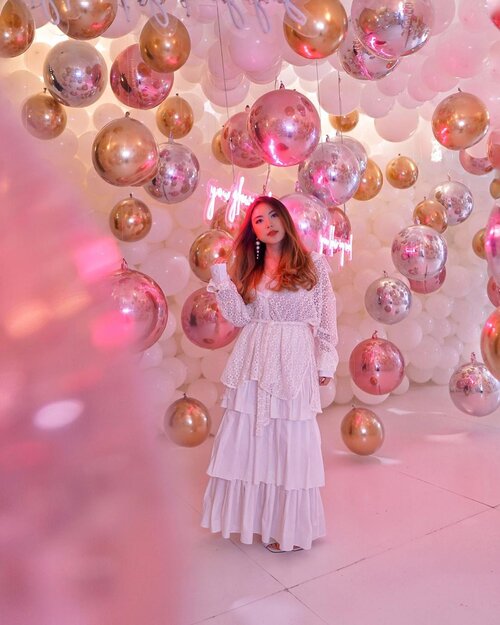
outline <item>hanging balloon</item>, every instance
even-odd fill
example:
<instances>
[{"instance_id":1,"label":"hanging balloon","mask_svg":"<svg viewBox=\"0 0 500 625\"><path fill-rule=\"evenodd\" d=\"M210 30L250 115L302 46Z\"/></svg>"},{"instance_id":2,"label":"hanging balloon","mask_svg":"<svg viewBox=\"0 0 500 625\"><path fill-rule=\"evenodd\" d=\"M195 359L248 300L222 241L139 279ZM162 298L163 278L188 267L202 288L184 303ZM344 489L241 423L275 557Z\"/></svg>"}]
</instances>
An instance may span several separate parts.
<instances>
[{"instance_id":1,"label":"hanging balloon","mask_svg":"<svg viewBox=\"0 0 500 625\"><path fill-rule=\"evenodd\" d=\"M29 48L33 41L35 34L35 24L33 18L29 9L22 0L7 0L3 6L0 13L0 58L11 58L16 57L22 54Z\"/></svg>"},{"instance_id":2,"label":"hanging balloon","mask_svg":"<svg viewBox=\"0 0 500 625\"><path fill-rule=\"evenodd\" d=\"M376 452L381 446L384 440L384 429L382 423L374 412L366 408L359 408L353 407L345 416L341 423L341 436L344 443L349 450L359 455L370 455Z\"/></svg>"},{"instance_id":3,"label":"hanging balloon","mask_svg":"<svg viewBox=\"0 0 500 625\"><path fill-rule=\"evenodd\" d=\"M262 165L264 161L259 154L255 143L250 136L248 128L248 111L233 114L226 122L223 127L221 135L221 148L224 155L229 162L239 167L246 168L253 168Z\"/></svg>"},{"instance_id":4,"label":"hanging balloon","mask_svg":"<svg viewBox=\"0 0 500 625\"><path fill-rule=\"evenodd\" d=\"M139 351L145 350L152 346L160 337L166 326L168 318L168 308L166 298L158 284L150 277L140 272L128 269L126 262L124 261L120 270L116 271L110 278L110 291L111 299L119 313L122 321L129 330L133 347Z\"/></svg>"},{"instance_id":5,"label":"hanging balloon","mask_svg":"<svg viewBox=\"0 0 500 625\"><path fill-rule=\"evenodd\" d=\"M472 241L472 247L474 252L479 258L486 259L485 242L485 228L483 228L478 231L475 234Z\"/></svg>"},{"instance_id":6,"label":"hanging balloon","mask_svg":"<svg viewBox=\"0 0 500 625\"><path fill-rule=\"evenodd\" d=\"M285 205L293 220L301 241L305 248L310 252L312 251L321 252L323 248L323 240L328 238L329 228L330 222L328 208L314 196L296 192L285 196L281 198L281 202Z\"/></svg>"},{"instance_id":7,"label":"hanging balloon","mask_svg":"<svg viewBox=\"0 0 500 625\"><path fill-rule=\"evenodd\" d=\"M430 37L434 16L432 0L414 0L410 1L390 0L353 0L351 8L351 19L355 34L360 40L364 47L370 50L379 58L394 60L413 53L420 49Z\"/></svg>"},{"instance_id":8,"label":"hanging balloon","mask_svg":"<svg viewBox=\"0 0 500 625\"><path fill-rule=\"evenodd\" d=\"M340 132L348 132L352 130L357 126L359 119L359 112L355 109L349 113L345 115L329 115L328 118L330 123L334 129Z\"/></svg>"},{"instance_id":9,"label":"hanging balloon","mask_svg":"<svg viewBox=\"0 0 500 625\"><path fill-rule=\"evenodd\" d=\"M214 136L211 143L212 153L216 159L220 163L228 165L231 162L227 158L222 150L221 142L222 134L222 129L217 131Z\"/></svg>"},{"instance_id":10,"label":"hanging balloon","mask_svg":"<svg viewBox=\"0 0 500 625\"><path fill-rule=\"evenodd\" d=\"M383 177L382 172L377 164L372 160L368 158L367 163L366 170L361 174L359 187L353 197L357 200L362 201L367 201L372 199L378 195L383 185Z\"/></svg>"},{"instance_id":11,"label":"hanging balloon","mask_svg":"<svg viewBox=\"0 0 500 625\"><path fill-rule=\"evenodd\" d=\"M186 300L182 308L181 317L182 328L187 338L196 345L208 349L217 349L225 346L232 342L240 330L224 318L219 309L214 294L209 292L203 287L193 292Z\"/></svg>"},{"instance_id":12,"label":"hanging balloon","mask_svg":"<svg viewBox=\"0 0 500 625\"><path fill-rule=\"evenodd\" d=\"M116 238L122 241L131 242L138 241L146 237L151 229L152 223L152 216L150 211L146 204L130 194L130 196L118 202L112 209L109 216L109 224L111 231Z\"/></svg>"},{"instance_id":13,"label":"hanging balloon","mask_svg":"<svg viewBox=\"0 0 500 625\"><path fill-rule=\"evenodd\" d=\"M497 380L500 380L500 306L487 318L481 334L481 351L484 362L490 371Z\"/></svg>"},{"instance_id":14,"label":"hanging balloon","mask_svg":"<svg viewBox=\"0 0 500 625\"><path fill-rule=\"evenodd\" d=\"M455 406L463 412L475 416L481 417L493 413L500 405L500 382L495 378L484 364L477 361L473 352L470 362L457 368L454 372L450 379L449 386L450 396Z\"/></svg>"},{"instance_id":15,"label":"hanging balloon","mask_svg":"<svg viewBox=\"0 0 500 625\"><path fill-rule=\"evenodd\" d=\"M351 353L349 360L349 368L353 381L362 390L373 395L381 395L392 392L401 382L404 376L404 359L399 349L390 341L378 338L376 331L371 339L365 340L358 344Z\"/></svg>"},{"instance_id":16,"label":"hanging balloon","mask_svg":"<svg viewBox=\"0 0 500 625\"><path fill-rule=\"evenodd\" d=\"M395 267L407 278L415 280L424 280L428 277L438 274L444 267L447 257L447 245L443 237L433 229L427 226L417 225L412 225L399 232L392 244L391 253Z\"/></svg>"},{"instance_id":17,"label":"hanging balloon","mask_svg":"<svg viewBox=\"0 0 500 625\"><path fill-rule=\"evenodd\" d=\"M500 284L500 204L497 203L490 214L488 222L485 231L485 251L489 269L496 282Z\"/></svg>"},{"instance_id":18,"label":"hanging balloon","mask_svg":"<svg viewBox=\"0 0 500 625\"><path fill-rule=\"evenodd\" d=\"M192 108L188 101L177 95L168 98L161 104L156 113L156 121L158 129L167 137L173 139L179 139L184 137L191 131L194 121L194 116Z\"/></svg>"},{"instance_id":19,"label":"hanging balloon","mask_svg":"<svg viewBox=\"0 0 500 625\"><path fill-rule=\"evenodd\" d=\"M346 242L350 240L352 232L352 229L350 221L345 211L337 206L328 208L330 223L330 225L334 227L334 234L335 238Z\"/></svg>"},{"instance_id":20,"label":"hanging balloon","mask_svg":"<svg viewBox=\"0 0 500 625\"><path fill-rule=\"evenodd\" d=\"M71 3L66 0L51 0L49 7L53 22L64 34L73 39L82 40L86 40L93 39L102 35L110 26L116 17L117 11L117 0L71 0Z\"/></svg>"},{"instance_id":21,"label":"hanging balloon","mask_svg":"<svg viewBox=\"0 0 500 625\"><path fill-rule=\"evenodd\" d=\"M368 157L365 149L361 142L351 137L337 137L335 141L338 141L349 148L353 152L356 157L358 161L360 173L361 175L365 172L367 165Z\"/></svg>"},{"instance_id":22,"label":"hanging balloon","mask_svg":"<svg viewBox=\"0 0 500 625\"><path fill-rule=\"evenodd\" d=\"M30 134L40 139L46 140L54 138L60 135L66 127L67 119L66 113L62 105L58 102L49 94L38 94L31 97L23 104L22 115L23 124Z\"/></svg>"},{"instance_id":23,"label":"hanging balloon","mask_svg":"<svg viewBox=\"0 0 500 625\"><path fill-rule=\"evenodd\" d=\"M353 196L359 186L360 176L359 161L351 149L338 140L321 142L311 155L299 165L298 178L302 190L315 196L327 206L333 206L345 203Z\"/></svg>"},{"instance_id":24,"label":"hanging balloon","mask_svg":"<svg viewBox=\"0 0 500 625\"><path fill-rule=\"evenodd\" d=\"M387 277L387 275L372 282L366 290L364 302L367 311L373 319L382 323L390 325L400 322L407 317L410 311L412 300L411 292L404 282L395 278Z\"/></svg>"},{"instance_id":25,"label":"hanging balloon","mask_svg":"<svg viewBox=\"0 0 500 625\"><path fill-rule=\"evenodd\" d=\"M84 42L69 40L56 44L48 53L44 64L43 73L45 84L53 97L63 105L73 107L86 107L97 101L105 90L107 79L107 70L104 58L92 44Z\"/></svg>"},{"instance_id":26,"label":"hanging balloon","mask_svg":"<svg viewBox=\"0 0 500 625\"><path fill-rule=\"evenodd\" d=\"M113 92L120 102L128 106L139 109L149 109L158 106L168 95L172 87L174 78L172 73L160 73L153 70L143 61L138 44L133 44L119 53L112 65L110 73L110 84Z\"/></svg>"},{"instance_id":27,"label":"hanging balloon","mask_svg":"<svg viewBox=\"0 0 500 625\"><path fill-rule=\"evenodd\" d=\"M496 283L495 279L492 277L490 277L487 284L487 294L490 301L495 307L500 307L500 285Z\"/></svg>"},{"instance_id":28,"label":"hanging balloon","mask_svg":"<svg viewBox=\"0 0 500 625\"><path fill-rule=\"evenodd\" d=\"M240 213L236 216L232 222L227 219L227 206L224 204L215 209L213 217L210 226L213 229L217 230L222 230L230 234L233 238L237 236L244 219L246 211L240 209Z\"/></svg>"},{"instance_id":29,"label":"hanging balloon","mask_svg":"<svg viewBox=\"0 0 500 625\"><path fill-rule=\"evenodd\" d=\"M106 182L118 186L142 186L156 174L159 158L157 144L150 130L142 123L127 116L110 122L99 131L95 137L92 149L92 158L95 170Z\"/></svg>"},{"instance_id":30,"label":"hanging balloon","mask_svg":"<svg viewBox=\"0 0 500 625\"><path fill-rule=\"evenodd\" d=\"M173 72L182 67L189 57L191 46L189 34L184 24L173 15L158 13L146 22L140 34L139 43L142 57L147 64L154 70L162 73Z\"/></svg>"},{"instance_id":31,"label":"hanging balloon","mask_svg":"<svg viewBox=\"0 0 500 625\"><path fill-rule=\"evenodd\" d=\"M485 136L489 126L489 113L483 102L475 95L464 92L458 92L447 97L438 104L433 114L432 121L432 128L434 136L438 142L446 148L453 150L465 149L476 144Z\"/></svg>"},{"instance_id":32,"label":"hanging balloon","mask_svg":"<svg viewBox=\"0 0 500 625\"><path fill-rule=\"evenodd\" d=\"M322 59L331 55L339 46L347 30L347 17L345 9L339 0L295 0L295 7L302 12L306 19L303 24L294 19L289 12L285 13L283 28L286 40L291 49L302 57L309 59Z\"/></svg>"},{"instance_id":33,"label":"hanging balloon","mask_svg":"<svg viewBox=\"0 0 500 625\"><path fill-rule=\"evenodd\" d=\"M338 56L341 64L345 72L354 78L359 80L376 81L388 75L396 68L399 63L399 59L390 60L382 58L363 46L354 33L351 25L346 36L340 46L338 52Z\"/></svg>"},{"instance_id":34,"label":"hanging balloon","mask_svg":"<svg viewBox=\"0 0 500 625\"><path fill-rule=\"evenodd\" d=\"M194 447L203 443L208 437L210 433L211 421L209 412L205 405L196 399L185 396L179 399L171 404L167 409L164 420L164 430L175 444L185 447Z\"/></svg>"},{"instance_id":35,"label":"hanging balloon","mask_svg":"<svg viewBox=\"0 0 500 625\"><path fill-rule=\"evenodd\" d=\"M405 189L409 188L415 184L418 178L418 168L415 162L410 157L400 156L394 158L387 164L386 171L386 180L394 187L400 189Z\"/></svg>"},{"instance_id":36,"label":"hanging balloon","mask_svg":"<svg viewBox=\"0 0 500 625\"><path fill-rule=\"evenodd\" d=\"M489 189L491 197L494 199L500 199L500 178L496 178L491 181Z\"/></svg>"},{"instance_id":37,"label":"hanging balloon","mask_svg":"<svg viewBox=\"0 0 500 625\"><path fill-rule=\"evenodd\" d=\"M193 194L198 184L199 176L199 163L194 153L187 146L172 142L160 144L159 149L158 171L155 175L144 187L148 194L162 203L171 204L182 202Z\"/></svg>"},{"instance_id":38,"label":"hanging balloon","mask_svg":"<svg viewBox=\"0 0 500 625\"><path fill-rule=\"evenodd\" d=\"M435 292L440 289L446 278L446 269L444 266L441 271L435 275L426 277L422 280L418 279L409 278L409 283L411 291L421 294L429 294Z\"/></svg>"},{"instance_id":39,"label":"hanging balloon","mask_svg":"<svg viewBox=\"0 0 500 625\"><path fill-rule=\"evenodd\" d=\"M436 200L429 200L425 199L415 206L413 213L413 222L417 225L425 225L432 228L441 234L447 229L448 224L446 211L443 205Z\"/></svg>"},{"instance_id":40,"label":"hanging balloon","mask_svg":"<svg viewBox=\"0 0 500 625\"><path fill-rule=\"evenodd\" d=\"M189 251L189 261L191 269L198 278L205 282L209 282L211 277L210 267L217 261L222 260L227 263L230 257L234 240L228 233L222 230L209 230L196 237Z\"/></svg>"},{"instance_id":41,"label":"hanging balloon","mask_svg":"<svg viewBox=\"0 0 500 625\"><path fill-rule=\"evenodd\" d=\"M461 223L467 219L471 213L473 208L473 198L471 193L467 186L459 182L451 180L438 185L431 191L430 196L435 199L444 206L447 216L448 225L451 226Z\"/></svg>"},{"instance_id":42,"label":"hanging balloon","mask_svg":"<svg viewBox=\"0 0 500 625\"><path fill-rule=\"evenodd\" d=\"M465 150L459 150L459 161L465 171L474 175L484 175L489 173L494 169L488 157L476 157L472 156Z\"/></svg>"},{"instance_id":43,"label":"hanging balloon","mask_svg":"<svg viewBox=\"0 0 500 625\"><path fill-rule=\"evenodd\" d=\"M259 155L269 164L281 167L296 165L311 155L319 142L320 134L320 119L318 113L309 99L295 91L282 88L277 90L268 92L256 100L250 110L248 121L248 128L250 136L256 145Z\"/></svg>"},{"instance_id":44,"label":"hanging balloon","mask_svg":"<svg viewBox=\"0 0 500 625\"><path fill-rule=\"evenodd\" d=\"M500 168L500 129L495 129L491 131L488 137L488 142L487 146L488 154L488 160L494 168Z\"/></svg>"}]
</instances>

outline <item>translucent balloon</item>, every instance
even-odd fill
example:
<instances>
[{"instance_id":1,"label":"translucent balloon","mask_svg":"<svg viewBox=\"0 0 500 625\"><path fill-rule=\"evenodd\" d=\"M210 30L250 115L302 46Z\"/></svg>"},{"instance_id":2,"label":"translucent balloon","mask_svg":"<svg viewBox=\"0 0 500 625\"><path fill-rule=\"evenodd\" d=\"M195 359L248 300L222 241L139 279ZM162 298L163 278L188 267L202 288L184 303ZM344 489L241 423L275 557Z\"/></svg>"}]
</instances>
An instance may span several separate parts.
<instances>
[{"instance_id":1,"label":"translucent balloon","mask_svg":"<svg viewBox=\"0 0 500 625\"><path fill-rule=\"evenodd\" d=\"M375 395L381 395L389 393L399 385L404 375L404 359L400 351L392 342L378 338L375 333L372 338L361 342L354 348L349 359L349 367L354 383L365 392Z\"/></svg>"},{"instance_id":2,"label":"translucent balloon","mask_svg":"<svg viewBox=\"0 0 500 625\"><path fill-rule=\"evenodd\" d=\"M500 381L496 379L484 364L477 361L473 353L471 361L455 370L449 382L449 388L450 396L455 406L465 413L479 417L491 414L500 406Z\"/></svg>"},{"instance_id":3,"label":"translucent balloon","mask_svg":"<svg viewBox=\"0 0 500 625\"><path fill-rule=\"evenodd\" d=\"M366 309L372 318L382 323L391 325L400 322L408 316L412 301L410 289L400 280L386 276L376 280L370 284L366 291L364 300Z\"/></svg>"}]
</instances>

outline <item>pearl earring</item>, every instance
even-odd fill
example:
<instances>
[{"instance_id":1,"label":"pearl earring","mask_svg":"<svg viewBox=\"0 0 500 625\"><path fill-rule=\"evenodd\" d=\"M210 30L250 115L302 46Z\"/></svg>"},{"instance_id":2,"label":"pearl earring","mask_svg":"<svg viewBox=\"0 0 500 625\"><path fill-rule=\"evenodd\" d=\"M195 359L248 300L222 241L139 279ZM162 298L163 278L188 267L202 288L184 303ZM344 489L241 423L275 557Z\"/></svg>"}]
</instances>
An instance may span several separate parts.
<instances>
[{"instance_id":1,"label":"pearl earring","mask_svg":"<svg viewBox=\"0 0 500 625\"><path fill-rule=\"evenodd\" d=\"M259 239L256 239L255 244L255 254L257 262L259 260L260 250L260 245L261 243Z\"/></svg>"}]
</instances>

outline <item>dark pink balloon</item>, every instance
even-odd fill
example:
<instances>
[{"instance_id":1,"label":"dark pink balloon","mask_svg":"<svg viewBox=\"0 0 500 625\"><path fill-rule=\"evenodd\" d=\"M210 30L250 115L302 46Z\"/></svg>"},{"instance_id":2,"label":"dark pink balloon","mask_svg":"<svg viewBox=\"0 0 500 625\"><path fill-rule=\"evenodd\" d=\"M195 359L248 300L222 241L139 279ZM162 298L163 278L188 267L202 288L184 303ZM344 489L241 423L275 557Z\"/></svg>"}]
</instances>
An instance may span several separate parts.
<instances>
[{"instance_id":1,"label":"dark pink balloon","mask_svg":"<svg viewBox=\"0 0 500 625\"><path fill-rule=\"evenodd\" d=\"M225 123L221 133L221 149L228 160L236 166L244 168L253 168L262 165L264 161L257 152L257 148L248 131L248 111L233 114Z\"/></svg>"},{"instance_id":2,"label":"dark pink balloon","mask_svg":"<svg viewBox=\"0 0 500 625\"><path fill-rule=\"evenodd\" d=\"M217 349L225 346L232 342L240 330L222 316L213 293L207 292L206 288L202 287L191 294L184 303L181 315L181 322L184 333L189 340L200 347L211 349Z\"/></svg>"},{"instance_id":3,"label":"dark pink balloon","mask_svg":"<svg viewBox=\"0 0 500 625\"><path fill-rule=\"evenodd\" d=\"M351 353L349 361L349 368L354 383L362 390L373 395L381 395L389 393L399 386L404 376L404 359L399 349L390 341L377 338L375 333L373 337L358 344Z\"/></svg>"},{"instance_id":4,"label":"dark pink balloon","mask_svg":"<svg viewBox=\"0 0 500 625\"><path fill-rule=\"evenodd\" d=\"M496 282L500 285L500 202L497 202L490 214L485 233L485 245L484 243L486 257L490 271Z\"/></svg>"},{"instance_id":5,"label":"dark pink balloon","mask_svg":"<svg viewBox=\"0 0 500 625\"><path fill-rule=\"evenodd\" d=\"M496 283L493 277L490 277L487 284L487 294L490 301L495 307L500 307L500 285Z\"/></svg>"},{"instance_id":6,"label":"dark pink balloon","mask_svg":"<svg viewBox=\"0 0 500 625\"><path fill-rule=\"evenodd\" d=\"M488 157L476 157L472 156L465 150L459 150L459 160L461 164L465 171L474 175L484 175L489 173L494 169Z\"/></svg>"},{"instance_id":7,"label":"dark pink balloon","mask_svg":"<svg viewBox=\"0 0 500 625\"><path fill-rule=\"evenodd\" d=\"M444 267L439 273L432 276L427 277L423 280L409 279L410 289L414 292L421 294L427 294L435 292L441 287L445 280L446 276L446 268Z\"/></svg>"}]
</instances>

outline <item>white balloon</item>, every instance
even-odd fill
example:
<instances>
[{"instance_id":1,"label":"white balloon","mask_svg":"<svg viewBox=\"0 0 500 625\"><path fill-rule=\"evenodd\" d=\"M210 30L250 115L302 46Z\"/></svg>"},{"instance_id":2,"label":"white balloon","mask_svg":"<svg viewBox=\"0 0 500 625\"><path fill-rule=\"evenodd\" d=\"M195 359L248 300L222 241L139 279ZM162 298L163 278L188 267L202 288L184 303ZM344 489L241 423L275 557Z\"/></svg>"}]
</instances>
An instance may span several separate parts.
<instances>
[{"instance_id":1,"label":"white balloon","mask_svg":"<svg viewBox=\"0 0 500 625\"><path fill-rule=\"evenodd\" d=\"M203 348L197 346L193 343L182 333L180 345L183 353L189 357L198 359L206 355L207 350Z\"/></svg>"},{"instance_id":2,"label":"white balloon","mask_svg":"<svg viewBox=\"0 0 500 625\"><path fill-rule=\"evenodd\" d=\"M169 208L160 207L153 205L154 200L148 198L144 200L150 210L152 218L152 224L150 232L148 234L146 239L148 243L159 243L167 240L173 228L173 220Z\"/></svg>"},{"instance_id":3,"label":"white balloon","mask_svg":"<svg viewBox=\"0 0 500 625\"><path fill-rule=\"evenodd\" d=\"M440 385L447 386L454 371L454 367L448 368L444 368L438 367L434 369L431 379L434 383Z\"/></svg>"},{"instance_id":4,"label":"white balloon","mask_svg":"<svg viewBox=\"0 0 500 625\"><path fill-rule=\"evenodd\" d=\"M420 384L426 383L431 379L433 371L432 369L421 369L417 367L410 363L406 368L406 372L410 380Z\"/></svg>"},{"instance_id":5,"label":"white balloon","mask_svg":"<svg viewBox=\"0 0 500 625\"><path fill-rule=\"evenodd\" d=\"M228 356L226 352L216 350L208 352L206 356L204 356L201 361L201 370L204 377L210 381L215 382L219 382L223 371L226 365Z\"/></svg>"},{"instance_id":6,"label":"white balloon","mask_svg":"<svg viewBox=\"0 0 500 625\"><path fill-rule=\"evenodd\" d=\"M353 380L351 380L351 388L354 395L358 400L365 404L370 405L377 405L382 403L388 398L390 394L376 395L369 394L357 387Z\"/></svg>"},{"instance_id":7,"label":"white balloon","mask_svg":"<svg viewBox=\"0 0 500 625\"><path fill-rule=\"evenodd\" d=\"M407 375L406 374L403 378L403 379L397 388L392 391L392 394L397 395L404 395L408 390L410 385L410 381Z\"/></svg>"},{"instance_id":8,"label":"white balloon","mask_svg":"<svg viewBox=\"0 0 500 625\"><path fill-rule=\"evenodd\" d=\"M353 397L353 392L351 386L351 381L349 377L336 377L336 385L335 404L347 404L351 402Z\"/></svg>"},{"instance_id":9,"label":"white balloon","mask_svg":"<svg viewBox=\"0 0 500 625\"><path fill-rule=\"evenodd\" d=\"M145 396L150 403L155 406L161 406L166 408L171 402L171 398L175 390L175 386L173 378L161 367L152 367L144 370L142 374L142 386Z\"/></svg>"},{"instance_id":10,"label":"white balloon","mask_svg":"<svg viewBox=\"0 0 500 625\"><path fill-rule=\"evenodd\" d=\"M355 346L363 340L363 338L359 331L346 325L338 325L338 333L339 341L337 346L337 350L340 361L348 361L351 353Z\"/></svg>"},{"instance_id":11,"label":"white balloon","mask_svg":"<svg viewBox=\"0 0 500 625\"><path fill-rule=\"evenodd\" d=\"M174 382L176 388L180 387L185 382L187 374L187 368L185 364L180 359L173 357L168 357L163 359L162 367L172 378Z\"/></svg>"},{"instance_id":12,"label":"white balloon","mask_svg":"<svg viewBox=\"0 0 500 625\"><path fill-rule=\"evenodd\" d=\"M452 311L454 303L452 299L440 293L435 293L428 296L425 303L425 308L433 318L440 319L448 317Z\"/></svg>"},{"instance_id":13,"label":"white balloon","mask_svg":"<svg viewBox=\"0 0 500 625\"><path fill-rule=\"evenodd\" d=\"M439 342L433 337L429 335L424 335L418 346L411 350L410 355L410 362L416 367L422 369L432 369L438 365L441 351Z\"/></svg>"},{"instance_id":14,"label":"white balloon","mask_svg":"<svg viewBox=\"0 0 500 625\"><path fill-rule=\"evenodd\" d=\"M129 265L138 265L144 262L150 253L150 247L145 240L135 242L126 242L120 241L119 244L120 249L123 256Z\"/></svg>"},{"instance_id":15,"label":"white balloon","mask_svg":"<svg viewBox=\"0 0 500 625\"><path fill-rule=\"evenodd\" d=\"M335 378L332 378L326 386L320 386L320 397L321 407L323 410L332 404L335 399L336 391L336 385Z\"/></svg>"},{"instance_id":16,"label":"white balloon","mask_svg":"<svg viewBox=\"0 0 500 625\"><path fill-rule=\"evenodd\" d=\"M423 336L423 332L421 327L416 320L407 318L397 324L392 325L387 328L387 332L389 340L396 344L397 347L402 350L411 350L416 348L421 343Z\"/></svg>"},{"instance_id":17,"label":"white balloon","mask_svg":"<svg viewBox=\"0 0 500 625\"><path fill-rule=\"evenodd\" d=\"M184 354L180 354L178 357L186 366L186 383L190 383L198 379L201 375L201 358L193 358L188 356Z\"/></svg>"},{"instance_id":18,"label":"white balloon","mask_svg":"<svg viewBox=\"0 0 500 625\"><path fill-rule=\"evenodd\" d=\"M152 251L141 265L140 270L154 279L162 289L166 296L174 295L184 289L187 284L191 274L188 261L185 256L174 250L166 248Z\"/></svg>"},{"instance_id":19,"label":"white balloon","mask_svg":"<svg viewBox=\"0 0 500 625\"><path fill-rule=\"evenodd\" d=\"M187 395L196 399L205 405L209 410L216 405L218 397L218 391L215 384L203 378L201 378L189 384L187 388Z\"/></svg>"}]
</instances>

